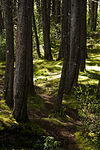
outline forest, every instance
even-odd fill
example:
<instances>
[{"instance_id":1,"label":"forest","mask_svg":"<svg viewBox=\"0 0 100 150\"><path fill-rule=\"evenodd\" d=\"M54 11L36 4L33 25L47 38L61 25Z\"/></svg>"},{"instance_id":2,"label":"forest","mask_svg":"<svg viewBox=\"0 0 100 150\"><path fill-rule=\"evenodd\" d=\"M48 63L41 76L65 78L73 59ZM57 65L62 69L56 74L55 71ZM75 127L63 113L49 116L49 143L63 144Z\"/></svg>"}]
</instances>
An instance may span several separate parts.
<instances>
[{"instance_id":1,"label":"forest","mask_svg":"<svg viewBox=\"0 0 100 150\"><path fill-rule=\"evenodd\" d=\"M100 1L98 0L0 0L0 150L100 150Z\"/></svg>"}]
</instances>

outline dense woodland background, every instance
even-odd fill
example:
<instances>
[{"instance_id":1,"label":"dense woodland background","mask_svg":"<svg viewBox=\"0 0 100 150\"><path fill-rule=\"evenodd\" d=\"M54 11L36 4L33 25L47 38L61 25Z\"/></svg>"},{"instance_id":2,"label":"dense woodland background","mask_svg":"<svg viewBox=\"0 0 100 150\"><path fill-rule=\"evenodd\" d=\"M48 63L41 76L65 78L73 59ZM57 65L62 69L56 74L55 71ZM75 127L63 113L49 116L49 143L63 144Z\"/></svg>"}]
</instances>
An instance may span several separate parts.
<instances>
[{"instance_id":1,"label":"dense woodland background","mask_svg":"<svg viewBox=\"0 0 100 150\"><path fill-rule=\"evenodd\" d=\"M1 150L10 149L15 149L54 150L100 150L100 80L100 4L99 0L23 0L0 0L0 140Z\"/></svg>"}]
</instances>

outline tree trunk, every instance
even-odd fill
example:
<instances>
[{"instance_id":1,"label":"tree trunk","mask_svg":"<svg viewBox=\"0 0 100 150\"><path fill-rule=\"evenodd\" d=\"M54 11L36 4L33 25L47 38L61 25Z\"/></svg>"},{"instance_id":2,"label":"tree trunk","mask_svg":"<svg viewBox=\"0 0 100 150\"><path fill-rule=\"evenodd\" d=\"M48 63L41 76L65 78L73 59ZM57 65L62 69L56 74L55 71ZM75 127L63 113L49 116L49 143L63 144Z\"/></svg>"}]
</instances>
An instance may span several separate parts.
<instances>
[{"instance_id":1,"label":"tree trunk","mask_svg":"<svg viewBox=\"0 0 100 150\"><path fill-rule=\"evenodd\" d=\"M64 8L63 10L64 6L64 0L62 0L62 24L61 37L60 48L58 58L57 60L62 60L60 59L64 58L64 52L63 45L64 45L63 43L64 39L63 41L63 36L65 31L64 30L64 26L63 28L64 24L63 22L64 18Z\"/></svg>"},{"instance_id":2,"label":"tree trunk","mask_svg":"<svg viewBox=\"0 0 100 150\"><path fill-rule=\"evenodd\" d=\"M50 5L51 1L43 0L42 1L42 16L43 22L42 20L43 24L43 33L44 47L44 53L45 59L50 60L52 60L51 48L50 41Z\"/></svg>"},{"instance_id":3,"label":"tree trunk","mask_svg":"<svg viewBox=\"0 0 100 150\"><path fill-rule=\"evenodd\" d=\"M0 34L2 34L2 30L4 29L4 9L3 8L4 4L2 3L5 3L1 1L3 0L0 0Z\"/></svg>"},{"instance_id":4,"label":"tree trunk","mask_svg":"<svg viewBox=\"0 0 100 150\"><path fill-rule=\"evenodd\" d=\"M64 57L63 66L61 76L59 87L58 94L56 102L56 110L59 111L60 111L61 107L63 94L65 86L66 72L66 70L68 70L69 63L68 65L69 57L69 30L68 26L69 27L68 23L68 19L69 5L70 1L68 0L63 0L64 5L63 6L63 18L62 22L63 30L64 31L63 34L63 43Z\"/></svg>"},{"instance_id":5,"label":"tree trunk","mask_svg":"<svg viewBox=\"0 0 100 150\"><path fill-rule=\"evenodd\" d=\"M14 86L14 110L13 115L14 113L14 118L18 121L26 121L27 119L27 90L26 83L27 85L26 78L27 80L26 75L26 63L27 41L27 13L26 15L27 11L26 7L27 5L26 0L19 0L18 11L18 18L17 31L16 48L16 67L15 71Z\"/></svg>"},{"instance_id":6,"label":"tree trunk","mask_svg":"<svg viewBox=\"0 0 100 150\"><path fill-rule=\"evenodd\" d=\"M33 79L33 58L32 43L32 17L33 11L32 13L33 9L33 0L27 0L27 45L26 60L26 69L27 83L28 94L32 94L34 92Z\"/></svg>"},{"instance_id":7,"label":"tree trunk","mask_svg":"<svg viewBox=\"0 0 100 150\"><path fill-rule=\"evenodd\" d=\"M91 29L92 31L93 22L94 13L93 15L94 11L94 9L93 11L94 7L94 2L90 0L89 1L89 16L88 25L89 23Z\"/></svg>"},{"instance_id":8,"label":"tree trunk","mask_svg":"<svg viewBox=\"0 0 100 150\"><path fill-rule=\"evenodd\" d=\"M97 94L97 99L99 99L100 97L100 78L99 81Z\"/></svg>"},{"instance_id":9,"label":"tree trunk","mask_svg":"<svg viewBox=\"0 0 100 150\"><path fill-rule=\"evenodd\" d=\"M2 9L1 0L0 3L0 36L2 33Z\"/></svg>"},{"instance_id":10,"label":"tree trunk","mask_svg":"<svg viewBox=\"0 0 100 150\"><path fill-rule=\"evenodd\" d=\"M13 20L14 24L17 24L17 5L16 0L13 0L13 9L12 7L13 15Z\"/></svg>"},{"instance_id":11,"label":"tree trunk","mask_svg":"<svg viewBox=\"0 0 100 150\"><path fill-rule=\"evenodd\" d=\"M4 0L4 4L5 18L6 35L6 68L5 73L4 88L4 99L5 99L8 106L11 107L13 106L13 87L14 71L14 38L13 27L12 12L12 5L11 0Z\"/></svg>"},{"instance_id":12,"label":"tree trunk","mask_svg":"<svg viewBox=\"0 0 100 150\"><path fill-rule=\"evenodd\" d=\"M89 0L89 22L88 22L90 26L91 31L95 31L96 30L97 18L97 14L98 4L98 0L94 1Z\"/></svg>"},{"instance_id":13,"label":"tree trunk","mask_svg":"<svg viewBox=\"0 0 100 150\"><path fill-rule=\"evenodd\" d=\"M97 23L97 18L98 6L98 0L95 0L95 4L94 15L94 22L93 31L97 30L96 29Z\"/></svg>"},{"instance_id":14,"label":"tree trunk","mask_svg":"<svg viewBox=\"0 0 100 150\"><path fill-rule=\"evenodd\" d=\"M78 76L79 72L80 60L80 53L81 55L80 50L80 15L79 17L80 11L80 2L79 0L75 1L76 0L71 0L71 21L70 36L70 51L69 66L69 70L65 70L68 72L66 72L67 76L66 75L65 91L67 93L71 92L77 84Z\"/></svg>"},{"instance_id":15,"label":"tree trunk","mask_svg":"<svg viewBox=\"0 0 100 150\"><path fill-rule=\"evenodd\" d=\"M39 45L39 40L38 36L37 31L35 20L34 9L34 5L33 7L33 26L35 34L36 41L37 53L39 58L41 58L40 50ZM34 4L34 2L32 3Z\"/></svg>"},{"instance_id":16,"label":"tree trunk","mask_svg":"<svg viewBox=\"0 0 100 150\"><path fill-rule=\"evenodd\" d=\"M87 31L86 22L87 6L87 1L85 0L81 0L80 8L81 6L80 12L81 10L80 15L80 29L81 27L80 32L80 42L81 56L81 62L80 67L81 71L84 71L85 67L85 63L86 57L87 53L86 55L87 51L86 45L87 41L87 37L86 39L87 35Z\"/></svg>"}]
</instances>

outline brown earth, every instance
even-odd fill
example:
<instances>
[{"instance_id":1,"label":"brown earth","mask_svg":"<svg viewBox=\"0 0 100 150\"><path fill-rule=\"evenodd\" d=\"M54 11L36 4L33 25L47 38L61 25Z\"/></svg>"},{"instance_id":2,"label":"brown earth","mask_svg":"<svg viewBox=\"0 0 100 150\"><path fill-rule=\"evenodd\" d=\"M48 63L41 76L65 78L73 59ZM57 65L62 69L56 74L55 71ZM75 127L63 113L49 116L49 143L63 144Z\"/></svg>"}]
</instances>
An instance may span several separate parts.
<instances>
[{"instance_id":1,"label":"brown earth","mask_svg":"<svg viewBox=\"0 0 100 150\"><path fill-rule=\"evenodd\" d=\"M77 110L69 107L66 108L66 110L65 114L66 114L70 117L70 121L64 119L64 117L62 117L62 121L61 119L62 124L58 123L54 123L52 120L52 119L56 120L58 118L55 116L52 117L52 114L50 117L50 111L53 112L54 108L54 100L49 95L39 94L39 90L38 93L44 100L45 102L45 108L41 110L37 109L37 110L30 109L29 108L28 113L30 120L34 120L36 124L37 123L41 127L46 130L47 134L47 135L55 137L56 140L61 142L61 147L65 149L63 150L79 150L79 149L76 143L75 134L78 130L77 127L81 125L81 122L79 121L78 112Z\"/></svg>"}]
</instances>

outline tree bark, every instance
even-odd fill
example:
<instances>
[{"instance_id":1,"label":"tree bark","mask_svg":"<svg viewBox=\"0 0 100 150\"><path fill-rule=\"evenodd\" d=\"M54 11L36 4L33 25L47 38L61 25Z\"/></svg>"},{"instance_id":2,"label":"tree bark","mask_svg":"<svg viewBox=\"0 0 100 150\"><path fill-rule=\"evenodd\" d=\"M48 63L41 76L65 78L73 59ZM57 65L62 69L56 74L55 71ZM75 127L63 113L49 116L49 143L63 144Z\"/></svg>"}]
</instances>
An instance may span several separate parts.
<instances>
[{"instance_id":1,"label":"tree bark","mask_svg":"<svg viewBox=\"0 0 100 150\"><path fill-rule=\"evenodd\" d=\"M27 83L28 94L33 94L34 93L33 78L33 57L32 42L32 17L33 11L32 13L33 9L33 0L27 0L27 44L26 59L26 69Z\"/></svg>"},{"instance_id":2,"label":"tree bark","mask_svg":"<svg viewBox=\"0 0 100 150\"><path fill-rule=\"evenodd\" d=\"M96 31L97 23L97 18L98 6L98 0L96 0L95 3L95 8L94 12L95 10L94 15L94 22L93 31Z\"/></svg>"},{"instance_id":3,"label":"tree bark","mask_svg":"<svg viewBox=\"0 0 100 150\"><path fill-rule=\"evenodd\" d=\"M11 107L13 106L13 87L14 71L14 39L13 26L12 11L12 5L11 0L4 0L4 4L5 18L6 35L6 68L5 73L4 88L4 99L5 99L8 106Z\"/></svg>"},{"instance_id":4,"label":"tree bark","mask_svg":"<svg viewBox=\"0 0 100 150\"><path fill-rule=\"evenodd\" d=\"M35 34L36 41L37 53L39 58L41 58L40 49L39 44L39 40L38 36L37 31L35 20L34 9L34 5L33 6L33 26ZM33 0L33 5L34 3L34 2Z\"/></svg>"},{"instance_id":5,"label":"tree bark","mask_svg":"<svg viewBox=\"0 0 100 150\"><path fill-rule=\"evenodd\" d=\"M27 86L26 77L26 64L27 44L27 15L27 11L26 7L27 5L26 0L19 0L18 7L18 16L17 31L16 48L16 67L15 71L14 86L14 110L13 115L14 113L14 118L18 121L26 121L28 117L27 116L27 89L26 84Z\"/></svg>"},{"instance_id":6,"label":"tree bark","mask_svg":"<svg viewBox=\"0 0 100 150\"><path fill-rule=\"evenodd\" d=\"M65 86L66 74L66 70L68 70L69 63L68 65L69 57L69 30L68 19L69 5L70 1L68 0L63 0L64 5L63 6L63 19L62 23L64 32L63 33L63 42L64 56L63 66L61 76L59 87L57 98L56 103L56 110L59 111L60 111L61 107L63 94Z\"/></svg>"},{"instance_id":7,"label":"tree bark","mask_svg":"<svg viewBox=\"0 0 100 150\"><path fill-rule=\"evenodd\" d=\"M87 1L85 0L81 0L80 8L81 6L80 13L80 42L81 56L81 60L80 67L81 71L84 71L85 67L85 63L87 52L87 47L86 49L87 41L87 28L86 21L87 7Z\"/></svg>"},{"instance_id":8,"label":"tree bark","mask_svg":"<svg viewBox=\"0 0 100 150\"><path fill-rule=\"evenodd\" d=\"M67 93L69 93L73 91L75 86L77 85L78 76L79 72L80 60L80 53L81 55L80 50L80 15L79 17L80 11L80 2L79 0L75 1L76 0L71 0L71 20L70 35L70 51L69 66L69 70L65 70L68 72L66 72L67 76L66 75L65 91Z\"/></svg>"},{"instance_id":9,"label":"tree bark","mask_svg":"<svg viewBox=\"0 0 100 150\"><path fill-rule=\"evenodd\" d=\"M96 30L97 18L97 14L98 4L98 0L93 1L89 0L89 21L88 22L90 26L91 31L95 31Z\"/></svg>"},{"instance_id":10,"label":"tree bark","mask_svg":"<svg viewBox=\"0 0 100 150\"><path fill-rule=\"evenodd\" d=\"M42 15L43 29L43 34L44 48L44 55L45 59L50 60L52 60L51 48L50 41L50 8L51 0L50 1L44 0L42 0Z\"/></svg>"},{"instance_id":11,"label":"tree bark","mask_svg":"<svg viewBox=\"0 0 100 150\"><path fill-rule=\"evenodd\" d=\"M13 7L12 8L13 16L13 21L16 26L17 22L17 1L15 0L11 0L13 1L13 5L12 3Z\"/></svg>"},{"instance_id":12,"label":"tree bark","mask_svg":"<svg viewBox=\"0 0 100 150\"><path fill-rule=\"evenodd\" d=\"M0 1L0 36L2 33L2 28L3 30L2 24L3 26L2 21L3 21L2 18L2 9L1 0Z\"/></svg>"},{"instance_id":13,"label":"tree bark","mask_svg":"<svg viewBox=\"0 0 100 150\"><path fill-rule=\"evenodd\" d=\"M100 78L99 81L97 94L97 99L99 99L100 97Z\"/></svg>"},{"instance_id":14,"label":"tree bark","mask_svg":"<svg viewBox=\"0 0 100 150\"><path fill-rule=\"evenodd\" d=\"M63 36L65 31L64 30L64 26L63 28L64 24L63 22L64 18L64 8L63 10L64 6L64 0L62 0L62 25L61 29L62 27L61 33L61 37L60 48L58 56L58 59L56 60L62 60L60 59L64 58L64 51L63 46L64 44L63 43L64 39L63 41Z\"/></svg>"}]
</instances>

